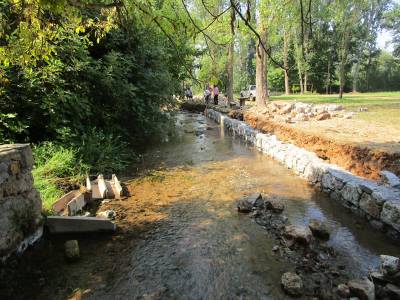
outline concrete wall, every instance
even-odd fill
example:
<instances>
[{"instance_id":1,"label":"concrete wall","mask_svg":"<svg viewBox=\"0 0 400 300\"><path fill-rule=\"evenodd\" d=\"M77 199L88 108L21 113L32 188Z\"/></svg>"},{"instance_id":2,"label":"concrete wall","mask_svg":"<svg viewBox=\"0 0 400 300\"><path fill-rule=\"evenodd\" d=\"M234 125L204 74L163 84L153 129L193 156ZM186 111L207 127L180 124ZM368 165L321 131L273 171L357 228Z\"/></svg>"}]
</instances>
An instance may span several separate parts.
<instances>
[{"instance_id":1,"label":"concrete wall","mask_svg":"<svg viewBox=\"0 0 400 300\"><path fill-rule=\"evenodd\" d=\"M243 122L228 117L214 110L206 110L206 116L214 120L233 133L241 137L250 143L255 145L259 151L261 151L275 159L287 167L291 169L298 175L307 180L311 184L320 186L323 191L329 194L330 198L339 202L357 214L367 218L373 227L389 234L392 238L400 239L400 190L381 185L376 182L365 179L354 175L344 170L336 165L326 163L314 153L303 149L289 143L279 141L275 135L261 133Z\"/></svg>"},{"instance_id":2,"label":"concrete wall","mask_svg":"<svg viewBox=\"0 0 400 300\"><path fill-rule=\"evenodd\" d=\"M13 145L0 145L0 259L4 260L8 256L15 251L20 252L24 251L28 245L40 237L42 233L41 200L39 194L33 187L33 178L31 172L33 165L33 161L32 152L29 145L25 144L15 144Z\"/></svg>"}]
</instances>

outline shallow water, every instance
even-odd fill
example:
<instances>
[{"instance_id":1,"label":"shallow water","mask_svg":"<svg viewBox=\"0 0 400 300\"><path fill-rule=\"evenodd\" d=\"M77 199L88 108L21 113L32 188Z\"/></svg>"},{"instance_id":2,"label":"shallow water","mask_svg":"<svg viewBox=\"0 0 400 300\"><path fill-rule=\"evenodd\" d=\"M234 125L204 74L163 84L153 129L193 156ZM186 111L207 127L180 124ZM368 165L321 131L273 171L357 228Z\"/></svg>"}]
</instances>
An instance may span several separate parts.
<instances>
[{"instance_id":1,"label":"shallow water","mask_svg":"<svg viewBox=\"0 0 400 300\"><path fill-rule=\"evenodd\" d=\"M280 278L283 272L294 270L292 266L275 256L271 250L275 242L268 237L264 229L247 216L236 212L236 201L246 194L257 192L278 197L285 203L286 213L293 224L307 224L311 218L323 220L332 229L329 244L335 248L353 277L366 275L369 269L377 268L379 254L400 255L399 247L383 235L372 229L363 221L325 195L317 191L289 170L240 140L234 138L225 132L216 124L201 115L181 113L177 117L177 133L174 138L150 151L144 157L142 169L161 169L150 185L131 183L138 197L149 197L161 202L169 201L168 207L159 211L165 214L163 226L159 228L132 253L131 270L127 280L111 289L112 298L181 299L286 299L280 288Z\"/></svg>"}]
</instances>

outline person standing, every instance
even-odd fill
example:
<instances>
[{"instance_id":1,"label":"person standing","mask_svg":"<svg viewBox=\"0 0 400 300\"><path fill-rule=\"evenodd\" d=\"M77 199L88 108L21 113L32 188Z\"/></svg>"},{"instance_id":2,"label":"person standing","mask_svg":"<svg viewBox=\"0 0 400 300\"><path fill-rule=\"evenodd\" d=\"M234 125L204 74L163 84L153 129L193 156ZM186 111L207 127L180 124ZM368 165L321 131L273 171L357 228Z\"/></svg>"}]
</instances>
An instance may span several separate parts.
<instances>
[{"instance_id":1,"label":"person standing","mask_svg":"<svg viewBox=\"0 0 400 300\"><path fill-rule=\"evenodd\" d=\"M214 96L214 105L218 105L218 101L219 91L218 87L215 83L213 92Z\"/></svg>"},{"instance_id":2,"label":"person standing","mask_svg":"<svg viewBox=\"0 0 400 300\"><path fill-rule=\"evenodd\" d=\"M211 89L209 85L207 85L205 89L205 94L204 92L206 106L207 105L209 104L209 102L211 95Z\"/></svg>"}]
</instances>

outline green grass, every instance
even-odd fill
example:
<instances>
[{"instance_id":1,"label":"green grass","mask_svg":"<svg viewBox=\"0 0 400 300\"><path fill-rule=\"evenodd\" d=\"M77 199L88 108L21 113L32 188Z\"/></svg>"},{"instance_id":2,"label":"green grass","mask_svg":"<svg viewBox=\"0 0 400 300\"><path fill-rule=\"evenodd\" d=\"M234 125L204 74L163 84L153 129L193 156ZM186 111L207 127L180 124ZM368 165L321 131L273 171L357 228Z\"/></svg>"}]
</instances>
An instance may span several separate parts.
<instances>
[{"instance_id":1,"label":"green grass","mask_svg":"<svg viewBox=\"0 0 400 300\"><path fill-rule=\"evenodd\" d=\"M63 147L50 142L46 142L34 147L33 151L35 162L35 166L33 170L34 184L35 187L39 192L41 196L43 207L43 212L46 214L50 214L53 203L64 194L64 188L73 183L81 181L89 168L78 159L78 155L76 151L70 148Z\"/></svg>"}]
</instances>

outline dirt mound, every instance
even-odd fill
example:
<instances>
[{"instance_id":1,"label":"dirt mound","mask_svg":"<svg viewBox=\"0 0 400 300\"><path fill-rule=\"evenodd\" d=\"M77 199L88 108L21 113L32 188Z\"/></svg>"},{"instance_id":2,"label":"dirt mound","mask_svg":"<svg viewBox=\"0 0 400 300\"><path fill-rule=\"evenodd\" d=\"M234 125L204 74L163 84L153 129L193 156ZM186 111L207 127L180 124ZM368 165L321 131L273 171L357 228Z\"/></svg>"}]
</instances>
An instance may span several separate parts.
<instances>
[{"instance_id":1,"label":"dirt mound","mask_svg":"<svg viewBox=\"0 0 400 300\"><path fill-rule=\"evenodd\" d=\"M281 122L277 122L265 116L249 111L244 114L244 121L254 128L264 132L275 134L280 140L292 143L298 146L314 152L321 158L330 162L336 164L357 175L372 179L379 179L379 172L383 170L389 170L400 176L400 153L389 153L382 151L364 148L348 144L341 144L332 140L327 139L323 137L305 133L298 129L292 127L288 124Z\"/></svg>"}]
</instances>

